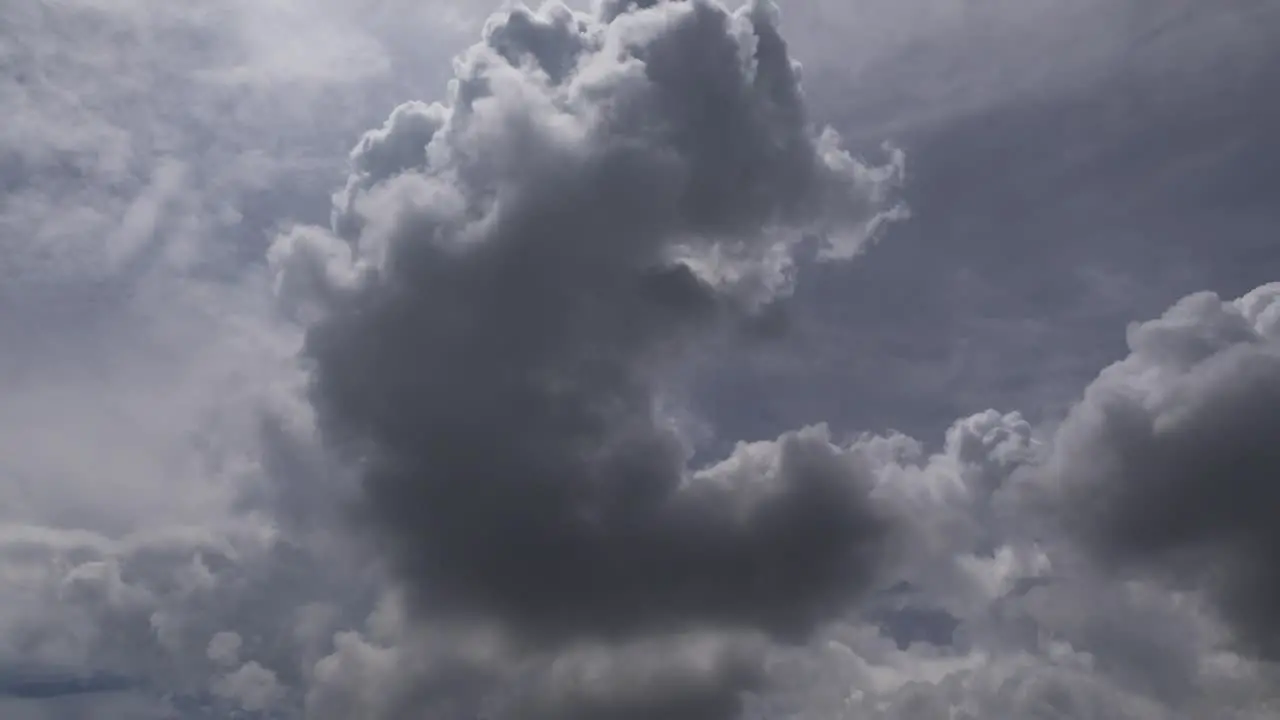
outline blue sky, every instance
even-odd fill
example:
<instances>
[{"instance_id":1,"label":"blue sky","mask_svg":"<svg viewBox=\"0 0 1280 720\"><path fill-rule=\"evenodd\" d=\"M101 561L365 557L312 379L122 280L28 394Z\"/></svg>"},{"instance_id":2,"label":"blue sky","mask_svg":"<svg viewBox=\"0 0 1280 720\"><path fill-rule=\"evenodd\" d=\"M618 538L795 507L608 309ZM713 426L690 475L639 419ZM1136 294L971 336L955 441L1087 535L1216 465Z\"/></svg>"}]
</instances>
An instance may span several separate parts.
<instances>
[{"instance_id":1,"label":"blue sky","mask_svg":"<svg viewBox=\"0 0 1280 720\"><path fill-rule=\"evenodd\" d=\"M1279 7L1265 0L968 0L819 0L725 8L718 1L549 4L533 11L450 0L112 0L15 0L0 15L0 554L0 715L17 720L247 718L801 718L1262 719L1280 713L1280 543L1267 515L1280 462L1269 441L1280 428L1280 192Z\"/></svg>"}]
</instances>

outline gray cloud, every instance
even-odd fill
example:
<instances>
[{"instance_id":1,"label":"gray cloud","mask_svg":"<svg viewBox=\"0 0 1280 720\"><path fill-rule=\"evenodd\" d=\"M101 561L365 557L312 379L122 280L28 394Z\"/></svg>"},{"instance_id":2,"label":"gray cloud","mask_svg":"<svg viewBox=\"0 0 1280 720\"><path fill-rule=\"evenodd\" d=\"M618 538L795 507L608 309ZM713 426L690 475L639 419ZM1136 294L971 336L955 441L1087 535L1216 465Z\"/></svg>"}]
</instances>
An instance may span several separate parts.
<instances>
[{"instance_id":1,"label":"gray cloud","mask_svg":"<svg viewBox=\"0 0 1280 720\"><path fill-rule=\"evenodd\" d=\"M730 716L752 676L741 659L685 664L645 639L739 629L795 639L844 609L875 578L891 523L868 499L870 477L817 427L792 433L699 472L689 468L690 447L678 427L680 378L726 329L790 289L796 254L813 249L820 257L851 258L887 222L905 214L889 196L902 164L870 168L844 151L835 132L814 127L806 114L798 76L767 2L732 13L714 2L671 2L583 15L556 4L501 13L486 23L483 42L460 56L447 104L406 103L353 150L351 180L335 202L334 235L304 227L282 236L272 255L285 301L321 314L307 336L305 355L313 367L313 398L325 439L363 468L363 518L388 553L418 618L494 623L534 647L603 641L609 670L550 705L549 717ZM599 690L602 676L617 676L618 692Z\"/></svg>"},{"instance_id":2,"label":"gray cloud","mask_svg":"<svg viewBox=\"0 0 1280 720\"><path fill-rule=\"evenodd\" d=\"M306 702L306 716L318 720L340 720L355 716L394 720L413 718L475 716L528 719L579 718L623 719L655 716L677 718L734 717L739 713L743 694L761 685L767 641L758 634L708 631L653 635L620 642L576 642L543 651L526 652L511 643L507 635L481 626L425 624L407 619L399 602L389 597L362 632L339 633L332 653L316 662Z\"/></svg>"},{"instance_id":3,"label":"gray cloud","mask_svg":"<svg viewBox=\"0 0 1280 720\"><path fill-rule=\"evenodd\" d=\"M730 41L709 12L700 25L656 2L596 2L616 26L551 7L505 13L484 26L488 8L459 0L13 0L0 23L0 716L6 719L821 718L822 720L979 720L990 717L1264 720L1280 716L1276 665L1234 646L1275 626L1255 609L1273 597L1264 557L1268 532L1235 498L1273 499L1217 472L1222 499L1189 480L1183 470L1219 446L1263 450L1264 394L1231 389L1248 374L1204 369L1275 343L1206 329L1198 314L1137 332L1133 377L1098 379L1099 394L1185 409L1183 427L1161 441L1108 417L1105 431L1080 420L1067 482L1075 526L1091 543L1060 534L1029 502L1056 422L1100 366L1124 354L1123 322L1160 312L1172 299L1203 286L1233 297L1276 275L1272 101L1279 5L1266 0L785 0L787 55L805 61L804 97L778 61L772 94L706 58L754 48L777 61L781 46L734 20ZM301 328L273 317L261 253L284 219L334 226L293 228L269 258L288 311L332 329L329 339L369 343L369 397L446 423L453 408L420 410L423 398L485 400L469 417L521 430L508 407L545 420L519 451L589 488L567 545L596 559L554 591L632 582L633 596L566 597L576 619L498 600L474 614L425 605L432 587L404 597L350 544L342 501L360 495L351 471L318 447L294 362ZM505 437L469 454L428 454L389 409L324 416L333 447L383 463L353 469L515 463ZM509 536L451 535L446 546L406 513L374 536L413 572L418 548L528 550ZM877 222L899 217L889 193L901 177L901 156L876 149L886 136L910 149L913 219L860 263L810 265L809 248L830 259L859 254ZM834 521L830 536L849 539L839 520L897 516L893 534L858 546L853 559L829 552L821 531L793 532L803 519ZM469 377L435 354L434 337L479 376L504 367L486 348L501 348L534 370L505 384ZM404 103L348 157L352 138L386 117L393 104L453 77L460 82L440 104ZM446 584L495 597L513 585L491 564ZM642 455L670 485L595 482ZM697 569L728 557L738 568L705 575L740 595L676 591ZM1105 458L1135 470L1100 504L1077 496L1113 474ZM800 593L741 591L750 572L794 582ZM447 495L458 506L528 522L529 511ZM588 462L546 440L613 441ZM395 472L381 475L380 500L362 509L385 519ZM532 391L548 377L560 383L565 412ZM803 116L837 119L844 142L822 135ZM859 167L839 147L888 158L887 168ZM872 568L891 590L865 593L843 613ZM667 561L664 567L609 567L624 558ZM361 369L358 347L324 351ZM1197 341L1216 358L1185 369ZM595 315L558 315L587 296ZM901 433L842 437L842 430L898 428ZM642 542L654 528L673 528L674 541ZM472 567L456 564L430 577L454 580ZM563 245L519 230L562 230ZM482 47L445 60L484 32ZM470 489L505 491L515 484L472 483ZM824 497L850 503L815 515ZM435 329L415 335L400 319Z\"/></svg>"},{"instance_id":4,"label":"gray cloud","mask_svg":"<svg viewBox=\"0 0 1280 720\"><path fill-rule=\"evenodd\" d=\"M366 510L426 613L491 615L534 637L625 634L705 622L756 625L778 633L804 630L866 584L884 523L868 505L855 468L843 467L805 433L784 439L778 464L763 474L714 485L685 470L686 446L662 415L663 377L693 338L712 331L737 303L735 272L787 273L792 246L812 232L840 252L840 233L866 233L896 172L862 166L839 148L834 133L814 134L805 115L796 74L767 4L733 14L710 2L659 4L606 22L556 5L496 15L486 27L484 43L463 54L448 106L409 104L356 147L355 174L335 223L340 232L360 231L345 291L330 295L328 316L309 333L306 353L315 364L314 398L329 440L355 450L365 465ZM277 256L284 278L314 264L316 233L292 234Z\"/></svg>"},{"instance_id":5,"label":"gray cloud","mask_svg":"<svg viewBox=\"0 0 1280 720\"><path fill-rule=\"evenodd\" d=\"M864 600L864 611L823 624L811 642L797 647L722 634L650 635L621 643L578 643L530 655L465 635L407 639L403 625L381 630L382 640L345 640L320 666L312 691L334 704L381 718L415 717L430 697L440 713L490 707L492 716L575 717L705 716L796 717L897 720L995 717L1179 719L1209 716L1253 720L1275 714L1275 667L1236 652L1221 624L1195 590L1203 587L1230 612L1243 599L1258 607L1268 596L1267 576L1268 531L1243 506L1214 500L1210 493L1235 490L1262 504L1245 476L1210 486L1179 470L1223 439L1207 443L1215 426L1241 433L1242 427L1196 411L1235 397L1231 379L1260 380L1252 395L1269 408L1268 377L1211 369L1235 353L1270 367L1279 322L1276 286L1267 286L1234 303L1203 293L1179 303L1162 319L1132 327L1132 356L1104 372L1046 449L1018 413L985 412L954 422L939 453L927 454L920 442L901 435L865 436L825 451L838 465L859 469L879 503L910 520L893 567L882 578L898 586ZM703 481L741 488L740 478L768 477L789 443L803 436L813 448L830 445L823 428L811 428L773 442L741 445L726 462L698 473ZM1048 487L1057 510L1066 507L1103 559L1157 566L1164 578L1120 579L1079 557L1080 535L1063 535L1030 505ZM1162 451L1183 453L1154 465L1126 431L1151 426L1175 430L1180 423L1203 437L1180 436ZM1232 615L1235 629L1261 637L1273 627L1263 615ZM456 693L458 677L478 679L482 692ZM1207 548L1188 565L1175 556L1182 546ZM1140 421L1145 410L1170 412L1162 421ZM948 625L944 633L927 633L921 619ZM1117 472L1114 458L1146 459ZM1234 532L1214 510L1236 512ZM381 705L350 689L355 684L383 699ZM1162 581L1170 576L1186 586L1173 593ZM1246 437L1234 450L1255 448ZM422 690L424 677L438 681Z\"/></svg>"},{"instance_id":6,"label":"gray cloud","mask_svg":"<svg viewBox=\"0 0 1280 720\"><path fill-rule=\"evenodd\" d=\"M758 685L763 672L758 662L764 645L756 638L710 634L690 634L646 639L617 648L597 647L579 648L560 657L535 678L532 692L514 699L521 709L514 716L572 720L637 720L659 716L676 720L737 716L740 711L740 693Z\"/></svg>"},{"instance_id":7,"label":"gray cloud","mask_svg":"<svg viewBox=\"0 0 1280 720\"><path fill-rule=\"evenodd\" d=\"M1068 503L1068 519L1095 555L1115 567L1152 567L1181 584L1205 588L1216 597L1243 645L1274 659L1280 651L1280 538L1272 514L1280 500L1274 480L1280 472L1280 454L1275 443L1280 423L1280 285L1263 286L1235 301L1223 301L1210 292L1185 297L1158 319L1129 327L1129 357L1103 371L1059 429L1050 469Z\"/></svg>"}]
</instances>

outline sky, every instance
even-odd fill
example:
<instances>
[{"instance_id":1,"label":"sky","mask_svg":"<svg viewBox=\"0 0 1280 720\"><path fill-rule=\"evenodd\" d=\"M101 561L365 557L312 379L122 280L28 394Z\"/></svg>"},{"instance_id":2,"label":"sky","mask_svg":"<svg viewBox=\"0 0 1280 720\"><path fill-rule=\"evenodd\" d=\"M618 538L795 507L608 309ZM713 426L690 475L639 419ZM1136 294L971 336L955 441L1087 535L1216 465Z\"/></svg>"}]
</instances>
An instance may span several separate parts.
<instances>
[{"instance_id":1,"label":"sky","mask_svg":"<svg viewBox=\"0 0 1280 720\"><path fill-rule=\"evenodd\" d=\"M752 0L614 0L533 6L438 0L10 0L0 12L0 597L0 716L17 720L988 720L1262 720L1280 715L1280 451L1280 142L1280 6L1268 0Z\"/></svg>"}]
</instances>

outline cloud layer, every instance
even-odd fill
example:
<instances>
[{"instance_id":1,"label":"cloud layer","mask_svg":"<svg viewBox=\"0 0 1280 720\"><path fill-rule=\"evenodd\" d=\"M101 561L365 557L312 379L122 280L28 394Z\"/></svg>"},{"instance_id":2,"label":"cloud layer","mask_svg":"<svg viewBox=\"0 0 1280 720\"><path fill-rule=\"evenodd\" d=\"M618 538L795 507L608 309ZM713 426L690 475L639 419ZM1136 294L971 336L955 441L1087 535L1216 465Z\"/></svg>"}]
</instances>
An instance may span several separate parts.
<instances>
[{"instance_id":1,"label":"cloud layer","mask_svg":"<svg viewBox=\"0 0 1280 720\"><path fill-rule=\"evenodd\" d=\"M1184 16L1172 4L1038 3L867 3L808 27L821 3L792 5L784 43L778 10L765 1L730 10L711 0L510 7L489 18L443 0L209 0L187 3L77 1L15 4L0 27L0 103L9 113L0 144L0 717L21 719L314 720L749 718L1261 720L1279 715L1277 539L1271 527L1280 290L1268 284L1233 300L1202 292L1160 309L1213 275L1153 280L1139 297L1093 278L1109 295L1084 303L1157 319L1105 330L1113 345L1022 334L1053 362L1025 364L973 309L966 253L997 255L1009 300L1042 306L1040 265L1060 272L1123 234L1072 193L1110 196L1136 216L1162 195L1105 168L1129 164L1127 132L1094 134L1094 102L1051 123L1087 140L1045 148L1008 134L1067 105L1019 106L1021 89L1078 88L1124 55L1133 69L1102 88L1124 90L1124 129L1182 107L1155 164L1188 218L1227 185L1196 185L1197 170L1268 149L1231 103L1263 79L1261 2ZM742 386L752 396L806 385L788 419L744 423L748 400L705 393L738 360L787 345L806 357L786 384ZM812 318L819 310L880 392L820 377ZM1078 400L1067 414L1021 400L999 411L969 385L991 377L1052 386ZM979 379L948 354L922 371L911 345L879 345L871 317L897 337L989 357ZM887 429L902 416L883 399L945 392L919 439ZM793 58L819 54L860 92L816 97ZM1056 60L1040 44L1095 26L1111 28ZM922 286L940 277L951 326L922 311ZM1055 228L1017 205L1039 203L1036 185L1071 222ZM1272 271L1258 252L1249 274L1226 282L1228 298ZM1259 191L1233 175L1232 205L1248 212ZM911 158L876 144L906 126ZM1157 240L1124 246L1150 271ZM839 135L810 115L857 119ZM939 89L949 69L981 86ZM950 120L979 106L997 108L957 126ZM1209 55L1227 67L1190 72Z\"/></svg>"}]
</instances>

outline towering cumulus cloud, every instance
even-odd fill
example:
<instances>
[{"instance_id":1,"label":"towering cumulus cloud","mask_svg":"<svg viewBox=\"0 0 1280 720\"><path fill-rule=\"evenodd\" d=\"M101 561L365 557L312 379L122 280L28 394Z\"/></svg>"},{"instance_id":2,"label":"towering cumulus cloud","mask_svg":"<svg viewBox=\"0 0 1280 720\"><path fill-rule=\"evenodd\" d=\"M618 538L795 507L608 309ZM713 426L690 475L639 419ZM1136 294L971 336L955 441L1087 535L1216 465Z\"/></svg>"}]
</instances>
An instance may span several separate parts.
<instances>
[{"instance_id":1,"label":"towering cumulus cloud","mask_svg":"<svg viewBox=\"0 0 1280 720\"><path fill-rule=\"evenodd\" d=\"M1234 301L1223 301L1210 292L1185 297L1158 319L1130 327L1130 356L1100 374L1059 431L1051 467L1066 492L1073 524L1098 556L1119 567L1153 567L1169 579L1209 590L1243 645L1272 659L1280 659L1280 526L1275 519L1280 503L1280 308L1280 283L1263 286Z\"/></svg>"},{"instance_id":2,"label":"towering cumulus cloud","mask_svg":"<svg viewBox=\"0 0 1280 720\"><path fill-rule=\"evenodd\" d=\"M535 11L520 6L490 19L481 42L459 57L446 104L405 103L354 149L352 177L336 199L333 229L299 228L281 238L272 252L283 297L314 320L304 351L315 368L313 397L326 441L358 462L363 474L363 512L420 622L492 626L530 653L590 643L605 654L585 663L575 691L550 703L556 717L711 716L734 709L729 689L745 686L754 673L737 638L795 639L845 607L873 578L890 526L869 501L866 473L816 429L790 434L702 471L689 468L690 448L679 432L677 378L699 341L788 291L800 250L825 258L851 258L882 224L904 214L888 197L902 174L900 153L886 167L866 167L843 149L835 132L815 130L806 116L797 70L779 33L777 8L761 1L733 13L714 1L605 3L588 16L552 2ZM557 678L575 674L573 654L557 661ZM609 667L630 685L616 688L600 676Z\"/></svg>"}]
</instances>

